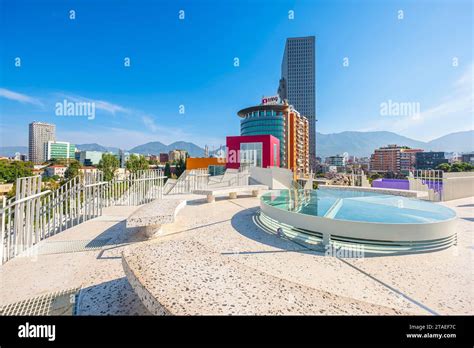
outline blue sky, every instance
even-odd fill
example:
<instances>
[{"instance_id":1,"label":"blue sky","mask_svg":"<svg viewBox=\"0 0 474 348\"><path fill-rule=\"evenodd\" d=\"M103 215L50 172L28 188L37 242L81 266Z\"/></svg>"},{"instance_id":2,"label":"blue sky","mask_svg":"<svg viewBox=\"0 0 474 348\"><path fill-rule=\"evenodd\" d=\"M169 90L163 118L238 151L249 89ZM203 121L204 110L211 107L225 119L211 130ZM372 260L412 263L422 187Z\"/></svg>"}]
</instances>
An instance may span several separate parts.
<instances>
[{"instance_id":1,"label":"blue sky","mask_svg":"<svg viewBox=\"0 0 474 348\"><path fill-rule=\"evenodd\" d=\"M167 144L176 140L193 141L200 146L225 144L225 135L239 135L239 119L236 114L239 109L259 103L261 95L275 95L280 75L280 67L286 37L316 35L317 131L328 134L348 130L388 130L420 140L429 140L448 133L473 128L473 63L472 2L459 0L433 1L258 1L230 0L184 1L118 0L44 1L0 0L0 82L1 146L27 145L27 125L34 120L56 123L58 140L80 143L96 142L104 145L128 148L150 141L161 141ZM55 103L65 100L96 101L96 118L55 116ZM380 104L388 101L420 103L420 115L380 116ZM127 68L123 64L125 56L131 58L131 66ZM76 11L76 20L69 19L69 10ZM185 20L178 19L180 9L185 11ZM15 57L21 58L21 67L15 67ZM240 67L234 67L234 57L239 57ZM185 105L185 114L179 114L179 105ZM349 66L343 67L344 57L349 57ZM294 19L287 18L290 10L294 11ZM399 10L403 11L403 20L398 19Z\"/></svg>"}]
</instances>

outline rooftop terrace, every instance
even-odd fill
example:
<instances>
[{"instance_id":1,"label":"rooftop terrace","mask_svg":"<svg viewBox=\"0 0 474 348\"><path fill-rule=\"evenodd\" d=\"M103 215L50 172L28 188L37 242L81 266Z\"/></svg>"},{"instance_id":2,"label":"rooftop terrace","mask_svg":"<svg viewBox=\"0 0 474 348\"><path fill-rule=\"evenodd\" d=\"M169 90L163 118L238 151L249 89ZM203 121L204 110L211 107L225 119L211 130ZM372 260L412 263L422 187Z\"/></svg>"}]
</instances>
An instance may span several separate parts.
<instances>
[{"instance_id":1,"label":"rooftop terrace","mask_svg":"<svg viewBox=\"0 0 474 348\"><path fill-rule=\"evenodd\" d=\"M248 196L234 200L217 198L215 203L209 204L201 196L185 195L188 205L180 211L174 224L164 226L161 236L149 240L135 228L126 228L125 219L139 207L135 206L116 206L105 208L102 215L66 230L37 244L35 253L17 257L0 266L0 306L45 295L77 288L73 312L80 315L215 314L468 314L473 313L472 292L473 285L472 264L473 257L472 236L474 217L474 197L441 203L454 209L459 217L457 246L433 253L357 258L343 258L328 256L262 229L254 221L259 209L259 199Z\"/></svg>"}]
</instances>

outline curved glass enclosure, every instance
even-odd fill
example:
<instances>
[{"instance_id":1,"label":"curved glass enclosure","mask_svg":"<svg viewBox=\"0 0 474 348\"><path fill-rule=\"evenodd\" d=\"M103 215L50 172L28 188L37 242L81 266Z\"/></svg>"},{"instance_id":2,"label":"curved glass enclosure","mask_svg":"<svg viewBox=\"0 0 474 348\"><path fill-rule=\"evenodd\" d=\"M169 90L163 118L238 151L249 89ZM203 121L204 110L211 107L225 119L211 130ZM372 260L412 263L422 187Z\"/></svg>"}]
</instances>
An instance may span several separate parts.
<instances>
[{"instance_id":1,"label":"curved glass enclosure","mask_svg":"<svg viewBox=\"0 0 474 348\"><path fill-rule=\"evenodd\" d=\"M263 203L280 209L307 215L319 216L337 220L357 221L361 222L392 223L400 224L407 223L431 223L453 219L456 215L454 211L446 207L429 202L405 197L369 192L328 189L321 188L317 190L282 190L267 193L261 197Z\"/></svg>"},{"instance_id":2,"label":"curved glass enclosure","mask_svg":"<svg viewBox=\"0 0 474 348\"><path fill-rule=\"evenodd\" d=\"M282 233L289 238L311 245L327 246L331 245L340 248L362 247L364 252L377 254L436 251L444 249L456 244L456 213L445 206L412 198L373 192L334 188L320 188L316 190L275 190L262 195L260 205L261 210L257 220L259 224L279 234Z\"/></svg>"}]
</instances>

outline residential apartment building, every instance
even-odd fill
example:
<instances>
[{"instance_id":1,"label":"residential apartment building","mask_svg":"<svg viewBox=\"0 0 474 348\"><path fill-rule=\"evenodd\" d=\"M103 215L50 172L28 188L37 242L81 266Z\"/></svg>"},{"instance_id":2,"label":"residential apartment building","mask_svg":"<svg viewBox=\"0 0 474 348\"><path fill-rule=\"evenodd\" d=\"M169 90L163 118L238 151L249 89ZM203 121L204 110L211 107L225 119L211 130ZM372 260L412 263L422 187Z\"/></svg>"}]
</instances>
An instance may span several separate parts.
<instances>
[{"instance_id":1,"label":"residential apartment building","mask_svg":"<svg viewBox=\"0 0 474 348\"><path fill-rule=\"evenodd\" d=\"M89 174L94 174L100 171L99 170L99 169L93 166L84 166L79 169L79 172L84 175Z\"/></svg>"},{"instance_id":2,"label":"residential apartment building","mask_svg":"<svg viewBox=\"0 0 474 348\"><path fill-rule=\"evenodd\" d=\"M36 164L42 163L46 161L47 159L45 151L45 145L50 141L55 141L56 139L55 133L56 127L54 124L51 124L39 122L33 122L29 124L29 150L28 157L30 161Z\"/></svg>"},{"instance_id":3,"label":"residential apartment building","mask_svg":"<svg viewBox=\"0 0 474 348\"><path fill-rule=\"evenodd\" d=\"M346 164L345 157L341 155L336 155L334 156L329 156L325 158L325 163L329 166L344 167Z\"/></svg>"},{"instance_id":4,"label":"residential apartment building","mask_svg":"<svg viewBox=\"0 0 474 348\"><path fill-rule=\"evenodd\" d=\"M159 162L161 163L165 163L169 161L169 154L167 153L160 153L159 156Z\"/></svg>"},{"instance_id":5,"label":"residential apartment building","mask_svg":"<svg viewBox=\"0 0 474 348\"><path fill-rule=\"evenodd\" d=\"M48 177L59 176L57 177L63 178L68 167L63 165L52 165L45 168L45 175Z\"/></svg>"},{"instance_id":6,"label":"residential apartment building","mask_svg":"<svg viewBox=\"0 0 474 348\"><path fill-rule=\"evenodd\" d=\"M418 153L423 153L423 149L416 149L402 148L400 152L400 168L399 170L401 174L407 175L415 170L416 166L416 157Z\"/></svg>"},{"instance_id":7,"label":"residential apartment building","mask_svg":"<svg viewBox=\"0 0 474 348\"><path fill-rule=\"evenodd\" d=\"M154 161L158 162L159 160L159 156L153 154L145 157L148 161Z\"/></svg>"},{"instance_id":8,"label":"residential apartment building","mask_svg":"<svg viewBox=\"0 0 474 348\"><path fill-rule=\"evenodd\" d=\"M406 175L411 171L415 169L416 159L416 154L422 152L422 149L411 149L405 146L389 145L375 150L370 159L370 171L374 172L385 173L389 172L405 174Z\"/></svg>"},{"instance_id":9,"label":"residential apartment building","mask_svg":"<svg viewBox=\"0 0 474 348\"><path fill-rule=\"evenodd\" d=\"M17 161L28 161L28 156L26 154L22 154L18 152L16 152L14 156L11 157L12 160Z\"/></svg>"},{"instance_id":10,"label":"residential apartment building","mask_svg":"<svg viewBox=\"0 0 474 348\"><path fill-rule=\"evenodd\" d=\"M188 151L175 149L175 150L170 151L168 155L169 155L169 161L174 162L174 161L178 161L181 159L186 160L187 152Z\"/></svg>"},{"instance_id":11,"label":"residential apartment building","mask_svg":"<svg viewBox=\"0 0 474 348\"><path fill-rule=\"evenodd\" d=\"M282 100L287 100L298 111L307 118L309 127L309 149L310 167L314 169L316 162L316 82L315 36L306 37L288 38L286 42L281 67L281 77L278 89L278 94Z\"/></svg>"}]
</instances>

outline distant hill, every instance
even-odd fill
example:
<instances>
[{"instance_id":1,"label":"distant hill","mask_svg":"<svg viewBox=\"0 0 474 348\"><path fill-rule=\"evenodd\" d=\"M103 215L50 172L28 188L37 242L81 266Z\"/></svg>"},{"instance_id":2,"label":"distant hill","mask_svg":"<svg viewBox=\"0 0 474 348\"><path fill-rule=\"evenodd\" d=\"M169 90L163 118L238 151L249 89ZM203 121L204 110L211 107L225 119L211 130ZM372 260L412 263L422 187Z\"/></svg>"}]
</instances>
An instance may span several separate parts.
<instances>
[{"instance_id":1,"label":"distant hill","mask_svg":"<svg viewBox=\"0 0 474 348\"><path fill-rule=\"evenodd\" d=\"M203 157L204 155L204 148L202 148L195 144L190 142L180 141L178 141L168 145L169 150L176 149L186 150L192 158L193 157Z\"/></svg>"},{"instance_id":2,"label":"distant hill","mask_svg":"<svg viewBox=\"0 0 474 348\"><path fill-rule=\"evenodd\" d=\"M200 157L204 156L204 149L194 144L189 142L179 141L166 145L162 143L157 141L158 142L151 142L141 145L135 147L127 151L133 153L137 153L146 155L149 154L153 154L166 153L172 150L177 149L184 150L188 152L191 157Z\"/></svg>"},{"instance_id":3,"label":"distant hill","mask_svg":"<svg viewBox=\"0 0 474 348\"><path fill-rule=\"evenodd\" d=\"M157 142L151 142L137 146L127 151L134 153L145 154L143 155L152 154L158 154L162 152L168 152L168 146L160 142L156 141Z\"/></svg>"},{"instance_id":4,"label":"distant hill","mask_svg":"<svg viewBox=\"0 0 474 348\"><path fill-rule=\"evenodd\" d=\"M109 152L118 153L119 151L119 149L115 147L108 147L100 145L96 143L93 143L89 144L78 144L77 143L76 148L82 151L92 151Z\"/></svg>"},{"instance_id":5,"label":"distant hill","mask_svg":"<svg viewBox=\"0 0 474 348\"><path fill-rule=\"evenodd\" d=\"M439 138L433 140L427 143L430 150L437 151L442 151L446 149L453 149L447 151L462 152L469 152L474 150L474 129L469 131L465 131L448 134Z\"/></svg>"},{"instance_id":6,"label":"distant hill","mask_svg":"<svg viewBox=\"0 0 474 348\"><path fill-rule=\"evenodd\" d=\"M474 152L474 130L451 133L428 142L419 141L391 132L382 131L372 132L360 132L350 131L338 133L328 134L317 133L316 141L317 149L317 156L326 157L331 155L342 154L346 152L357 157L366 157L373 153L374 149L390 144L394 144L408 146L412 148L420 148L426 151L467 152ZM156 141L137 146L127 151L146 155L153 154L166 153L174 149L180 149L185 150L193 157L200 157L204 156L204 149L191 142L179 141L166 145L160 142ZM75 146L79 149L82 150L110 152L118 153L119 149L115 147L109 147L94 143L90 144L80 144ZM9 146L7 147L0 147L0 156L13 156L17 151L25 155L28 151L27 146Z\"/></svg>"},{"instance_id":7,"label":"distant hill","mask_svg":"<svg viewBox=\"0 0 474 348\"><path fill-rule=\"evenodd\" d=\"M316 140L316 148L317 156L324 157L332 155L341 154L345 152L355 156L362 157L370 156L374 149L391 144L404 145L413 148L420 148L426 150L453 152L468 152L474 150L473 142L474 136L474 130L469 131L452 133L428 142L419 141L390 132L383 131L371 132L355 132L351 131L331 134L325 134L317 133Z\"/></svg>"},{"instance_id":8,"label":"distant hill","mask_svg":"<svg viewBox=\"0 0 474 348\"><path fill-rule=\"evenodd\" d=\"M474 136L474 130L469 131L452 133L428 142L419 141L391 132L384 131L370 132L358 132L352 131L330 134L325 134L317 133L317 155L323 157L347 152L351 155L361 157L366 156L370 156L374 149L390 144L394 144L408 146L412 148L420 148L426 150L454 152L468 152L474 150L473 142ZM180 141L167 145L157 141L140 145L128 150L130 152L144 154L158 154L161 152L168 152L174 149L181 149L185 150L193 157L202 157L204 154L204 149L195 144L190 142Z\"/></svg>"}]
</instances>

